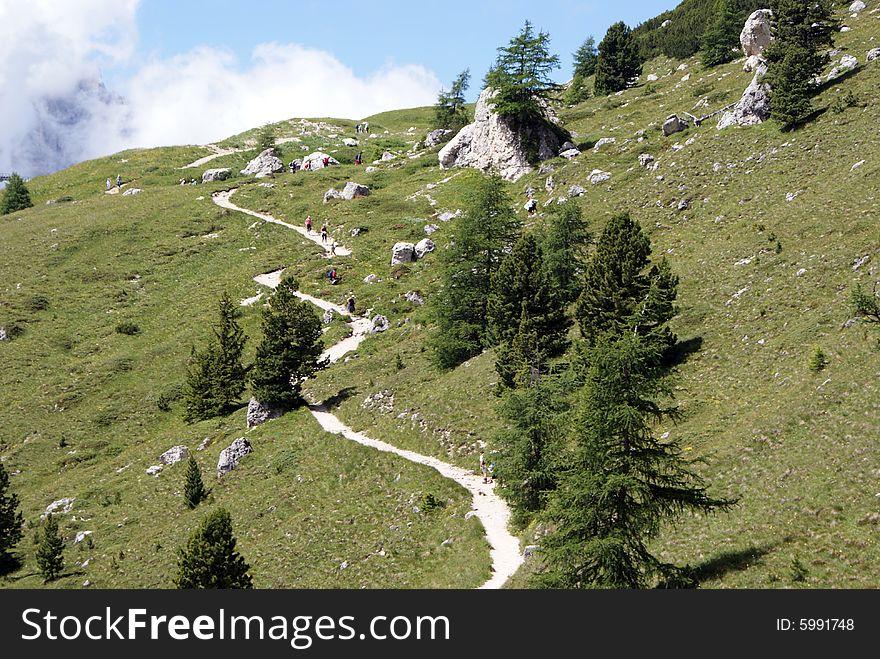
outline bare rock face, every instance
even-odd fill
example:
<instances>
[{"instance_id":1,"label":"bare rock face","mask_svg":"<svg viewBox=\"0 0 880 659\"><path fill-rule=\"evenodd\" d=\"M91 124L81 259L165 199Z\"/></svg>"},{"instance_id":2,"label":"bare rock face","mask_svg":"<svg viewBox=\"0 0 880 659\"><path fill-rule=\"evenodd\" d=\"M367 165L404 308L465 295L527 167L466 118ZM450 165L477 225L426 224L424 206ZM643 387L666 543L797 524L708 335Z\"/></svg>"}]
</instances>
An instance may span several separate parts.
<instances>
[{"instance_id":1,"label":"bare rock face","mask_svg":"<svg viewBox=\"0 0 880 659\"><path fill-rule=\"evenodd\" d=\"M521 136L513 129L511 121L495 113L492 101L498 91L487 87L481 93L475 109L475 122L466 126L441 149L438 155L441 168L470 167L486 171L493 170L507 180L515 181L532 170L522 146ZM556 133L549 128L543 127L528 137L537 145L537 156L539 160L547 160L557 156L562 141ZM548 121L553 121L553 117L548 114Z\"/></svg>"},{"instance_id":2,"label":"bare rock face","mask_svg":"<svg viewBox=\"0 0 880 659\"><path fill-rule=\"evenodd\" d=\"M771 41L772 40L771 25L772 11L768 9L759 9L751 14L747 20L740 36L740 40L744 53L746 57L761 56Z\"/></svg>"},{"instance_id":3,"label":"bare rock face","mask_svg":"<svg viewBox=\"0 0 880 659\"><path fill-rule=\"evenodd\" d=\"M450 129L437 129L428 133L424 142L425 146L429 148L436 146L443 142L446 135L452 132Z\"/></svg>"},{"instance_id":4,"label":"bare rock face","mask_svg":"<svg viewBox=\"0 0 880 659\"><path fill-rule=\"evenodd\" d=\"M247 439L242 437L234 440L230 446L222 450L218 460L217 471L218 478L232 470L238 465L242 458L253 451L252 447Z\"/></svg>"},{"instance_id":5,"label":"bare rock face","mask_svg":"<svg viewBox=\"0 0 880 659\"><path fill-rule=\"evenodd\" d=\"M770 85L762 81L767 71L767 64L762 60L755 72L753 79L740 100L732 110L725 113L717 125L717 129L721 130L733 125L748 126L762 123L770 117Z\"/></svg>"},{"instance_id":6,"label":"bare rock face","mask_svg":"<svg viewBox=\"0 0 880 659\"><path fill-rule=\"evenodd\" d=\"M277 155L275 149L270 147L262 152L255 158L249 162L245 169L241 170L241 174L247 176L253 176L257 178L262 178L284 170L284 164Z\"/></svg>"}]
</instances>

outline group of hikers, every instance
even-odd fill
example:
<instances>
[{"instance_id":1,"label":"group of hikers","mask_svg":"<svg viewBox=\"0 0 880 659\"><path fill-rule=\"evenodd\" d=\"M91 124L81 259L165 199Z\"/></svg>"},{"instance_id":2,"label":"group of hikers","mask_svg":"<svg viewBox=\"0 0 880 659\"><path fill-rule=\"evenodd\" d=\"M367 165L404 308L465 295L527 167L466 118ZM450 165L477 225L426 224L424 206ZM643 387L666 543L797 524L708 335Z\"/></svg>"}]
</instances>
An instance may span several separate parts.
<instances>
[{"instance_id":1,"label":"group of hikers","mask_svg":"<svg viewBox=\"0 0 880 659\"><path fill-rule=\"evenodd\" d=\"M294 173L300 170L307 171L311 171L312 167L312 160L307 160L304 162L300 160L293 160L288 165L290 173ZM330 164L330 156L323 156L322 163L324 167L328 167Z\"/></svg>"},{"instance_id":2,"label":"group of hikers","mask_svg":"<svg viewBox=\"0 0 880 659\"><path fill-rule=\"evenodd\" d=\"M122 180L121 175L118 174L115 180L117 188L121 188L122 184ZM111 190L113 186L110 178L106 178L106 190L109 191Z\"/></svg>"},{"instance_id":3,"label":"group of hikers","mask_svg":"<svg viewBox=\"0 0 880 659\"><path fill-rule=\"evenodd\" d=\"M368 121L363 123L357 124L355 128L357 133L369 133L369 125Z\"/></svg>"}]
</instances>

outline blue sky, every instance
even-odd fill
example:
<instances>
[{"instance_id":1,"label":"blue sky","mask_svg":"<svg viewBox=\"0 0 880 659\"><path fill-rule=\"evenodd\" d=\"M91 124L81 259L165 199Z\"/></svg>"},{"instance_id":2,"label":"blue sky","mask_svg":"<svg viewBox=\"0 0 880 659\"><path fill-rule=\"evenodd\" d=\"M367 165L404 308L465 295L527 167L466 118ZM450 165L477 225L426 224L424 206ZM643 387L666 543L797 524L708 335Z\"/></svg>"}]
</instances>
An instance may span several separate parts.
<instances>
[{"instance_id":1,"label":"blue sky","mask_svg":"<svg viewBox=\"0 0 880 659\"><path fill-rule=\"evenodd\" d=\"M135 63L152 57L167 58L200 45L232 50L241 64L246 65L256 44L269 42L296 43L331 52L360 77L392 64L420 64L433 71L446 86L460 70L471 68L475 88L496 55L496 50L518 32L526 18L538 28L550 33L552 50L561 56L563 67L555 74L559 81L570 78L571 54L590 33L600 41L608 26L620 19L633 26L677 5L677 0L627 0L620 2L592 0L510 0L419 2L395 0L375 2L296 0L265 0L251 4L237 0L217 0L213 2L182 2L178 0L143 0L137 11L138 41L136 59L118 71L107 71L109 79L126 74Z\"/></svg>"}]
</instances>

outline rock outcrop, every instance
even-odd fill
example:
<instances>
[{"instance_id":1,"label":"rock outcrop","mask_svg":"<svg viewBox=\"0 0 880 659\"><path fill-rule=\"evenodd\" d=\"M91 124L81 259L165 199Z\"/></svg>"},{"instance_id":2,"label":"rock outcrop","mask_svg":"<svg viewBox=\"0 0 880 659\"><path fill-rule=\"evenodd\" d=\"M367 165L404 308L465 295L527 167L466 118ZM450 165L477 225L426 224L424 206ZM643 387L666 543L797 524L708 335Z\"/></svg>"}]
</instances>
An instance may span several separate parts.
<instances>
[{"instance_id":1,"label":"rock outcrop","mask_svg":"<svg viewBox=\"0 0 880 659\"><path fill-rule=\"evenodd\" d=\"M313 152L302 159L302 170L312 171L324 168L324 163L326 159L328 166L335 165L340 165L339 161L328 154L321 152Z\"/></svg>"},{"instance_id":2,"label":"rock outcrop","mask_svg":"<svg viewBox=\"0 0 880 659\"><path fill-rule=\"evenodd\" d=\"M274 148L269 148L262 152L255 158L249 162L245 169L240 172L243 176L253 176L257 178L262 178L284 170L284 164L278 156Z\"/></svg>"},{"instance_id":3,"label":"rock outcrop","mask_svg":"<svg viewBox=\"0 0 880 659\"><path fill-rule=\"evenodd\" d=\"M185 459L189 456L189 450L187 446L181 445L173 447L160 455L159 460L162 465L172 465Z\"/></svg>"},{"instance_id":4,"label":"rock outcrop","mask_svg":"<svg viewBox=\"0 0 880 659\"><path fill-rule=\"evenodd\" d=\"M139 194L144 191L143 190L139 188L132 188L125 190L122 194L122 196L134 196Z\"/></svg>"},{"instance_id":5,"label":"rock outcrop","mask_svg":"<svg viewBox=\"0 0 880 659\"><path fill-rule=\"evenodd\" d=\"M204 183L227 180L231 175L231 169L226 168L207 169L202 175L202 182Z\"/></svg>"},{"instance_id":6,"label":"rock outcrop","mask_svg":"<svg viewBox=\"0 0 880 659\"><path fill-rule=\"evenodd\" d=\"M770 117L770 86L762 80L767 71L767 64L761 59L752 81L745 91L742 97L732 110L725 113L717 125L717 129L721 130L733 125L748 126L762 123Z\"/></svg>"},{"instance_id":7,"label":"rock outcrop","mask_svg":"<svg viewBox=\"0 0 880 659\"><path fill-rule=\"evenodd\" d=\"M677 115L673 114L666 119L662 127L664 136L668 137L679 132L681 132L687 129L689 125L687 121L680 118Z\"/></svg>"},{"instance_id":8,"label":"rock outcrop","mask_svg":"<svg viewBox=\"0 0 880 659\"><path fill-rule=\"evenodd\" d=\"M355 147L359 145L359 141L357 139L351 138L346 138L344 139L343 140L343 144L348 147Z\"/></svg>"},{"instance_id":9,"label":"rock outcrop","mask_svg":"<svg viewBox=\"0 0 880 659\"><path fill-rule=\"evenodd\" d=\"M323 203L327 203L332 199L352 200L357 197L364 197L370 194L369 188L367 186L353 182L347 182L343 190L339 191L332 187L326 191L323 197Z\"/></svg>"},{"instance_id":10,"label":"rock outcrop","mask_svg":"<svg viewBox=\"0 0 880 659\"><path fill-rule=\"evenodd\" d=\"M524 137L536 146L536 155L539 161L556 157L563 140L549 125L531 130L531 134L522 136L513 129L511 120L495 114L492 100L497 94L496 90L487 87L481 93L475 109L475 122L466 126L441 149L438 155L441 168L470 167L486 171L493 170L507 180L515 181L532 170L522 143ZM552 121L552 117L548 116L548 121Z\"/></svg>"},{"instance_id":11,"label":"rock outcrop","mask_svg":"<svg viewBox=\"0 0 880 659\"><path fill-rule=\"evenodd\" d=\"M745 24L740 36L740 41L744 54L747 59L743 69L749 72L755 70L764 51L772 40L771 23L772 11L768 9L759 9L751 14Z\"/></svg>"},{"instance_id":12,"label":"rock outcrop","mask_svg":"<svg viewBox=\"0 0 880 659\"><path fill-rule=\"evenodd\" d=\"M269 420L280 417L281 413L261 403L254 398L251 398L248 404L247 415L246 419L248 428L252 428Z\"/></svg>"},{"instance_id":13,"label":"rock outcrop","mask_svg":"<svg viewBox=\"0 0 880 659\"><path fill-rule=\"evenodd\" d=\"M446 135L450 134L452 131L448 129L437 129L428 133L424 142L425 146L429 148L436 146L443 142Z\"/></svg>"},{"instance_id":14,"label":"rock outcrop","mask_svg":"<svg viewBox=\"0 0 880 659\"><path fill-rule=\"evenodd\" d=\"M218 478L222 476L236 467L244 456L252 452L252 448L248 440L242 437L234 440L230 446L221 452L218 460L217 471Z\"/></svg>"},{"instance_id":15,"label":"rock outcrop","mask_svg":"<svg viewBox=\"0 0 880 659\"><path fill-rule=\"evenodd\" d=\"M873 48L867 52L866 59L867 62L871 62L879 58L880 58L880 48Z\"/></svg>"},{"instance_id":16,"label":"rock outcrop","mask_svg":"<svg viewBox=\"0 0 880 659\"><path fill-rule=\"evenodd\" d=\"M398 242L393 246L392 250L391 265L397 265L414 261L416 260L415 251L415 246L413 243L405 242Z\"/></svg>"},{"instance_id":17,"label":"rock outcrop","mask_svg":"<svg viewBox=\"0 0 880 659\"><path fill-rule=\"evenodd\" d=\"M390 328L390 322L386 316L381 315L377 315L372 319L372 323L370 333L380 333L386 331Z\"/></svg>"}]
</instances>

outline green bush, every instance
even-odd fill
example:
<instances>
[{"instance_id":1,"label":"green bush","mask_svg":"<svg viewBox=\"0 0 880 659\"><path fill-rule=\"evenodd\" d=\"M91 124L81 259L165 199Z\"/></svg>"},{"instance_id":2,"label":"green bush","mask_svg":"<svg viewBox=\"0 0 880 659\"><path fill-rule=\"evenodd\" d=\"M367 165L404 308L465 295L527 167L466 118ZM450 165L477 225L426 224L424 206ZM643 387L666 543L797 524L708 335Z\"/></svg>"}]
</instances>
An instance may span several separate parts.
<instances>
[{"instance_id":1,"label":"green bush","mask_svg":"<svg viewBox=\"0 0 880 659\"><path fill-rule=\"evenodd\" d=\"M131 336L138 335L141 331L138 325L132 322L128 321L124 321L117 324L115 328L116 333L127 335Z\"/></svg>"}]
</instances>

